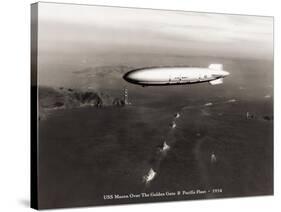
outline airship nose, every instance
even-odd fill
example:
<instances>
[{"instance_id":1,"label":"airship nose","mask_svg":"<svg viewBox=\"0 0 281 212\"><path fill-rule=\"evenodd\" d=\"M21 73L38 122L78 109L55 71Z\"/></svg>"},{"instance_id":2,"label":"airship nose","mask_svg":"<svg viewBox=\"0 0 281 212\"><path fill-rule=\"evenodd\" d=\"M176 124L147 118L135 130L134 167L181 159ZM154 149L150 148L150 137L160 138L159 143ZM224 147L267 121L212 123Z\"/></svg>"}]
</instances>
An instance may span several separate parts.
<instances>
[{"instance_id":1,"label":"airship nose","mask_svg":"<svg viewBox=\"0 0 281 212\"><path fill-rule=\"evenodd\" d=\"M129 82L134 82L135 80L134 73L130 72L128 72L123 76L123 80L124 79Z\"/></svg>"},{"instance_id":2,"label":"airship nose","mask_svg":"<svg viewBox=\"0 0 281 212\"><path fill-rule=\"evenodd\" d=\"M134 70L132 71L131 71L127 73L123 76L124 79L129 82L136 83L147 78L146 73L148 73L142 70Z\"/></svg>"}]
</instances>

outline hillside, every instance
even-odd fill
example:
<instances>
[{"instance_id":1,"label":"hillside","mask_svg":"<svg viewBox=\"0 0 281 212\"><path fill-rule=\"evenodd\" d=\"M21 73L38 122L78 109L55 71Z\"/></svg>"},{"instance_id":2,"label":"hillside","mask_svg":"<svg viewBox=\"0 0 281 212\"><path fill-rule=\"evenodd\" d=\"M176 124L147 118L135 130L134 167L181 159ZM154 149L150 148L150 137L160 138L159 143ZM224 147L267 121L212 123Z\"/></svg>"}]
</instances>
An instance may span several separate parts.
<instances>
[{"instance_id":1,"label":"hillside","mask_svg":"<svg viewBox=\"0 0 281 212\"><path fill-rule=\"evenodd\" d=\"M92 90L81 90L69 88L59 87L61 88L43 87L39 87L39 115L40 119L45 119L53 110L62 109L76 108L83 107L94 107L117 106L124 106L124 102L122 98L112 96L103 92L99 93Z\"/></svg>"}]
</instances>

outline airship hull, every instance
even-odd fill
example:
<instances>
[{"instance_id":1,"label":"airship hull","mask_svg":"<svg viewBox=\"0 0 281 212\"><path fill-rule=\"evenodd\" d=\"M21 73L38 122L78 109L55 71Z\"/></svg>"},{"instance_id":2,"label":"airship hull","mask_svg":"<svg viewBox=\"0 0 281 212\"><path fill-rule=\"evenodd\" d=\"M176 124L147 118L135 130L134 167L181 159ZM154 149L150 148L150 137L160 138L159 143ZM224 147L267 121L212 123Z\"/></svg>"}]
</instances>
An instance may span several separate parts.
<instances>
[{"instance_id":1,"label":"airship hull","mask_svg":"<svg viewBox=\"0 0 281 212\"><path fill-rule=\"evenodd\" d=\"M145 86L161 86L180 85L200 83L209 82L213 85L223 83L222 79L230 73L222 70L222 66L211 66L214 65L221 65L219 64L213 64L206 68L202 68L180 67L166 67L146 68L133 70L125 74L123 78L127 81L131 83L140 85Z\"/></svg>"}]
</instances>

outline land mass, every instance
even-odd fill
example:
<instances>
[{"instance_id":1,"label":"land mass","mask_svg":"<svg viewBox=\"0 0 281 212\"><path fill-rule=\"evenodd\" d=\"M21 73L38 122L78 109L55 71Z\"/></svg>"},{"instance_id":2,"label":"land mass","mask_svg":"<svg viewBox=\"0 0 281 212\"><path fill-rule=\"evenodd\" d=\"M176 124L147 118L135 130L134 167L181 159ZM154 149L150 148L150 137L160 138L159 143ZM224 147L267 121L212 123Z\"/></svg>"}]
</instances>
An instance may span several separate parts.
<instances>
[{"instance_id":1,"label":"land mass","mask_svg":"<svg viewBox=\"0 0 281 212\"><path fill-rule=\"evenodd\" d=\"M99 107L114 106L121 107L125 105L124 101L121 97L117 97L103 92L97 92L93 90L89 89L85 90L79 89L67 88L61 87L57 88L49 87L39 87L39 120L46 119L50 113L54 110L61 109L65 109L85 107Z\"/></svg>"}]
</instances>

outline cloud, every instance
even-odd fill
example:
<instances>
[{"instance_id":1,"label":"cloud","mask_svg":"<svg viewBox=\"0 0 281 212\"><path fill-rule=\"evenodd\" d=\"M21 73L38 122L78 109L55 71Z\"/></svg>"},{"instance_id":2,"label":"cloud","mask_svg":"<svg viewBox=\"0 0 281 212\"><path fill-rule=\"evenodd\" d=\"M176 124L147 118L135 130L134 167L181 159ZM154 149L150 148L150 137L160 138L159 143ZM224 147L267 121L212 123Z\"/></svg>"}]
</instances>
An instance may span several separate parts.
<instances>
[{"instance_id":1,"label":"cloud","mask_svg":"<svg viewBox=\"0 0 281 212\"><path fill-rule=\"evenodd\" d=\"M122 52L128 52L133 49L139 49L140 51L147 51L147 46L151 47L155 52L167 49L184 54L190 54L191 51L193 56L205 54L209 55L212 52L217 55L225 56L225 51L228 56L237 57L263 57L272 52L273 34L273 19L269 17L246 16L221 14L213 14L190 12L182 12L136 9L77 5L40 3L39 18L41 23L39 33L41 47L46 49L50 48L67 49L65 52L74 51L78 48L90 48L97 51L118 49ZM262 47L263 51L259 51Z\"/></svg>"}]
</instances>

